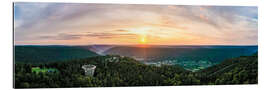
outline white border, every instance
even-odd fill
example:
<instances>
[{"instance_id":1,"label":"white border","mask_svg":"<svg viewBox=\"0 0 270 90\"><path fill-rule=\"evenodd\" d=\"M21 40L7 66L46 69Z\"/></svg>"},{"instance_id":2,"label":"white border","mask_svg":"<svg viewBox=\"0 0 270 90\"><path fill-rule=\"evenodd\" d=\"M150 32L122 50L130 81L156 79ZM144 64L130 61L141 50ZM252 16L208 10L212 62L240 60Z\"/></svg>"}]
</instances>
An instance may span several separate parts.
<instances>
[{"instance_id":1,"label":"white border","mask_svg":"<svg viewBox=\"0 0 270 90\"><path fill-rule=\"evenodd\" d=\"M125 90L127 89L132 90L136 90L140 89L141 90L155 89L162 90L167 89L171 89L178 90L176 89L191 90L195 90L199 89L208 90L226 90L233 89L231 90L238 89L236 90L242 89L249 90L266 89L269 84L270 79L270 73L269 75L270 69L269 65L270 60L269 56L270 56L269 50L270 50L270 32L269 28L270 24L269 19L270 21L269 6L269 0L53 0L5 0L0 2L0 7L1 5L0 12L1 10L0 23L1 27L0 39L1 43L0 50L1 59L0 57L1 65L1 73L0 86L3 90L8 89L13 89L13 79L12 72L13 74L12 68L13 64L12 42L12 8L12 2L54 2L77 3L107 3L124 4L128 3L129 4L156 4L191 5L205 5L240 6L259 6L259 21L258 26L259 24L258 30L259 38L258 42L259 42L259 85L218 85L212 86L214 85L208 86L183 86L149 87L129 87L95 88L76 88L74 89L97 89L102 90L106 89L115 90ZM70 90L74 88L60 88L59 90L64 90L68 89Z\"/></svg>"},{"instance_id":2,"label":"white border","mask_svg":"<svg viewBox=\"0 0 270 90\"><path fill-rule=\"evenodd\" d=\"M12 0L15 2L38 2L59 2L76 3L106 3L123 4L156 4L171 4L176 5L174 4L181 5L231 5L236 6L234 5L241 6L257 6L258 4L258 0Z\"/></svg>"}]
</instances>

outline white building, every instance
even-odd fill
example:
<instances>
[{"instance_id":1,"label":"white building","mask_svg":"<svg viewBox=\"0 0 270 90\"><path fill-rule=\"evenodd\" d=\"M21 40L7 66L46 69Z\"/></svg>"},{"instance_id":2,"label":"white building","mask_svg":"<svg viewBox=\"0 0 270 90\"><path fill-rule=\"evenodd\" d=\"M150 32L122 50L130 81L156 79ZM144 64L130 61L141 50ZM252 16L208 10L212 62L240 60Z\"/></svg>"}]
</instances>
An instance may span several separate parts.
<instances>
[{"instance_id":1,"label":"white building","mask_svg":"<svg viewBox=\"0 0 270 90\"><path fill-rule=\"evenodd\" d=\"M94 65L89 65L91 64L87 65L83 65L82 67L85 71L85 75L89 76L93 76L94 74L94 70L95 72L96 66Z\"/></svg>"}]
</instances>

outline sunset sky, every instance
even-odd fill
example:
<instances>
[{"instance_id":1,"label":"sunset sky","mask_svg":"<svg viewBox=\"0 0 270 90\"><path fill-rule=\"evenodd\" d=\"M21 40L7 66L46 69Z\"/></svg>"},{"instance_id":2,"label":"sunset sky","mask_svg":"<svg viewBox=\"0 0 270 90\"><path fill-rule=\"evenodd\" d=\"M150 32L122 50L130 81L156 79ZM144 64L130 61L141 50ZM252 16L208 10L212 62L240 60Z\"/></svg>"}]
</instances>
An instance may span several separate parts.
<instances>
[{"instance_id":1,"label":"sunset sky","mask_svg":"<svg viewBox=\"0 0 270 90\"><path fill-rule=\"evenodd\" d=\"M138 44L161 45L257 45L258 37L258 11L257 7L237 6L197 6L175 5L140 5L118 4L110 4L70 3L14 3L14 41L16 45L79 45L102 44L114 44L129 45Z\"/></svg>"}]
</instances>

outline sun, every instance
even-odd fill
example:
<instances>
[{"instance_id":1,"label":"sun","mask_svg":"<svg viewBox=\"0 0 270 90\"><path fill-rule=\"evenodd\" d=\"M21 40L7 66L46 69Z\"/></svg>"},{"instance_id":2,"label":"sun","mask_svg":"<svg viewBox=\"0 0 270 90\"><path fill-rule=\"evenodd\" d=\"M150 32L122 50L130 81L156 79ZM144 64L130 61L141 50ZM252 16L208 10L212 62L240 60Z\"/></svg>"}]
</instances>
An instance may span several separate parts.
<instances>
[{"instance_id":1,"label":"sun","mask_svg":"<svg viewBox=\"0 0 270 90\"><path fill-rule=\"evenodd\" d=\"M142 37L140 41L141 44L145 44L146 42L146 41L145 37Z\"/></svg>"},{"instance_id":2,"label":"sun","mask_svg":"<svg viewBox=\"0 0 270 90\"><path fill-rule=\"evenodd\" d=\"M149 47L147 43L147 41L146 37L141 37L139 43L139 45L137 45L138 47L145 48Z\"/></svg>"},{"instance_id":3,"label":"sun","mask_svg":"<svg viewBox=\"0 0 270 90\"><path fill-rule=\"evenodd\" d=\"M148 34L152 34L148 31L152 29L152 27L150 27L146 26L148 27L144 26L142 27L138 27L128 28L124 29L128 31L131 33L138 35L138 44L141 45L146 45L148 42L147 37L150 35Z\"/></svg>"},{"instance_id":4,"label":"sun","mask_svg":"<svg viewBox=\"0 0 270 90\"><path fill-rule=\"evenodd\" d=\"M139 40L140 45L146 45L147 43L147 39L145 35L143 35L142 37L141 35L140 42Z\"/></svg>"}]
</instances>

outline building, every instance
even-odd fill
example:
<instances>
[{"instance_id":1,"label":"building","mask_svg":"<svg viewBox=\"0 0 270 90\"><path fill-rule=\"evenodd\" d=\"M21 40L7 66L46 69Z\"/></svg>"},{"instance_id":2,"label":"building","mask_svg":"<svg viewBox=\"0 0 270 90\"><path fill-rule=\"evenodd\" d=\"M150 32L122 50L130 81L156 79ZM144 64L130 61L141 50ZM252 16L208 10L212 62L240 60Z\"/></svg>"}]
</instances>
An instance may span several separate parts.
<instances>
[{"instance_id":1,"label":"building","mask_svg":"<svg viewBox=\"0 0 270 90\"><path fill-rule=\"evenodd\" d=\"M121 58L117 57L109 57L111 58L106 58L105 61L114 62L119 62L119 59Z\"/></svg>"},{"instance_id":2,"label":"building","mask_svg":"<svg viewBox=\"0 0 270 90\"><path fill-rule=\"evenodd\" d=\"M85 75L89 76L93 76L94 74L94 70L95 72L96 66L94 65L89 65L91 64L87 65L83 65L82 67L85 71Z\"/></svg>"}]
</instances>

